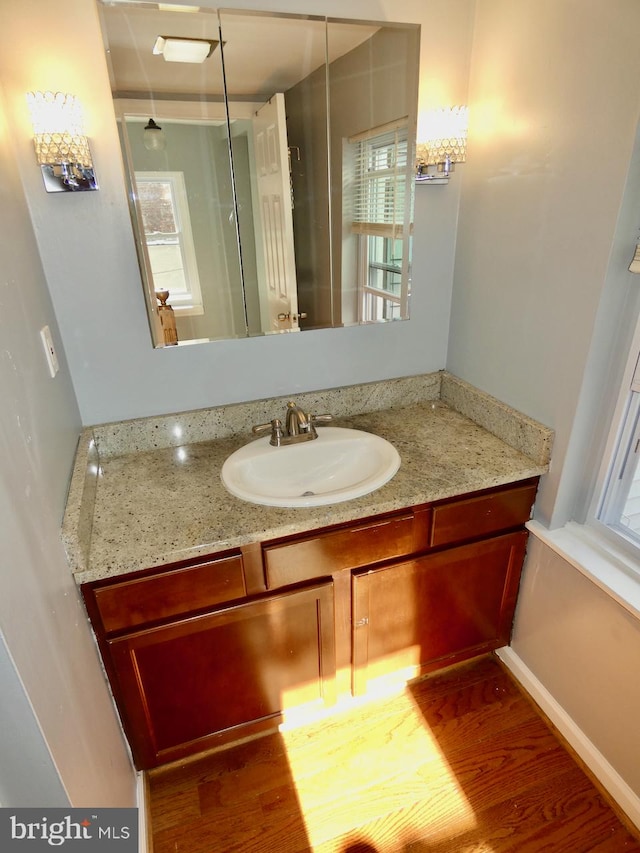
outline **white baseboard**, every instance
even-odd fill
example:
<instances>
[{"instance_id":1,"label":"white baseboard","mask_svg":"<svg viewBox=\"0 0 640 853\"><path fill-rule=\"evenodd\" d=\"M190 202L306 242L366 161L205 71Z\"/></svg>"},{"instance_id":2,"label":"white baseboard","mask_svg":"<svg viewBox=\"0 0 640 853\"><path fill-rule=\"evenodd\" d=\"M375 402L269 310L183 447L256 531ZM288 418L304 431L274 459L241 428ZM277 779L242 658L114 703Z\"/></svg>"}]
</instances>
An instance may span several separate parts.
<instances>
[{"instance_id":1,"label":"white baseboard","mask_svg":"<svg viewBox=\"0 0 640 853\"><path fill-rule=\"evenodd\" d=\"M136 778L136 791L138 811L139 853L152 853L151 838L148 829L148 820L149 816L148 809L148 794L146 778L144 772L138 772Z\"/></svg>"},{"instance_id":2,"label":"white baseboard","mask_svg":"<svg viewBox=\"0 0 640 853\"><path fill-rule=\"evenodd\" d=\"M539 706L633 824L640 829L640 799L577 725L569 715L520 658L511 647L504 647L496 651L498 656L517 680Z\"/></svg>"}]
</instances>

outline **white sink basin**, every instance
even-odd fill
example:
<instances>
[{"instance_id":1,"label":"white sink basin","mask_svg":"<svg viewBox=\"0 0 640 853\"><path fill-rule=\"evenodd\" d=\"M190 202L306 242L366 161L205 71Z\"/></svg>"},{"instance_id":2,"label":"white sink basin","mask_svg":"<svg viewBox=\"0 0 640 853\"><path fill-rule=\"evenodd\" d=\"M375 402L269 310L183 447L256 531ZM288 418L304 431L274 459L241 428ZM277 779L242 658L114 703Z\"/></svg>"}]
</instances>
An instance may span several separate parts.
<instances>
[{"instance_id":1,"label":"white sink basin","mask_svg":"<svg viewBox=\"0 0 640 853\"><path fill-rule=\"evenodd\" d=\"M256 440L244 446L228 457L222 467L221 476L223 484L231 494L246 501L269 506L292 507L308 507L332 504L356 498L374 491L390 480L400 467L400 457L395 447L383 438L363 431L334 427L320 427L317 439L278 447L271 446L267 437Z\"/></svg>"}]
</instances>

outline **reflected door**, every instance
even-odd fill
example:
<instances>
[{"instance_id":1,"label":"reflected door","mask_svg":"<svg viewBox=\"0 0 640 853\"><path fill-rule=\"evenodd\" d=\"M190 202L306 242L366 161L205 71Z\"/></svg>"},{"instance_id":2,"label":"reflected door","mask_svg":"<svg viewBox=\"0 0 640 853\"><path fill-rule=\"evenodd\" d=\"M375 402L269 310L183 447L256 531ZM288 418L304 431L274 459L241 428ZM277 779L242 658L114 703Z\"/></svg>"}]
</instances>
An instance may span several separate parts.
<instances>
[{"instance_id":1,"label":"reflected door","mask_svg":"<svg viewBox=\"0 0 640 853\"><path fill-rule=\"evenodd\" d=\"M263 332L298 330L298 306L293 231L293 219L284 94L276 93L266 104L257 111L253 120L255 156L261 220L260 229L264 260L264 280L260 282L260 295Z\"/></svg>"}]
</instances>

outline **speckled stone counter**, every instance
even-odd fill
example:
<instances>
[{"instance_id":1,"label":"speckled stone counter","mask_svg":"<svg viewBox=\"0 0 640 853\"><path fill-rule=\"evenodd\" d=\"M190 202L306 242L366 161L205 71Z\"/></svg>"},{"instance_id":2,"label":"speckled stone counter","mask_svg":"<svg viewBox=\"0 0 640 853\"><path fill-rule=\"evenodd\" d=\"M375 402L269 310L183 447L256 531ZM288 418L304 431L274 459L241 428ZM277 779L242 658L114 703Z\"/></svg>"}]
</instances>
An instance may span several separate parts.
<instances>
[{"instance_id":1,"label":"speckled stone counter","mask_svg":"<svg viewBox=\"0 0 640 853\"><path fill-rule=\"evenodd\" d=\"M386 397L389 408L336 417L333 425L357 428L381 435L395 445L401 456L401 468L389 483L368 496L324 507L298 509L263 507L238 500L227 492L220 480L220 468L228 455L251 439L249 425L281 415L282 401L264 401L247 410L245 430L204 441L201 424L195 441L191 435L184 444L185 424L147 423L147 431L128 423L124 428L136 436L132 453L112 425L85 432L78 453L62 532L70 563L78 584L191 557L378 514L540 475L547 470L552 439L552 431L448 375L434 374L437 384L422 378L417 401L404 393L401 402ZM120 452L109 451L107 442L100 443L99 429L111 434ZM322 400L327 406L303 405L316 413L331 411L331 399ZM167 435L161 446L149 450L149 434L158 445L158 429ZM456 410L468 408L474 419Z\"/></svg>"}]
</instances>

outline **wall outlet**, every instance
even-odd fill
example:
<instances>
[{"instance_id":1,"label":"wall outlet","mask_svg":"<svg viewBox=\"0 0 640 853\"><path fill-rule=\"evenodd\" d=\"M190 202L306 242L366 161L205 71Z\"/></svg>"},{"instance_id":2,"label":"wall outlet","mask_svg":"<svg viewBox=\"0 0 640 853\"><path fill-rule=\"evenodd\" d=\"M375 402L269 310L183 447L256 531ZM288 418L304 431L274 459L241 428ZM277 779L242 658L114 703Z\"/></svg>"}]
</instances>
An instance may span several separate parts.
<instances>
[{"instance_id":1,"label":"wall outlet","mask_svg":"<svg viewBox=\"0 0 640 853\"><path fill-rule=\"evenodd\" d=\"M50 376L54 379L59 369L59 365L52 339L49 327L45 326L40 331L40 335L47 360Z\"/></svg>"}]
</instances>

